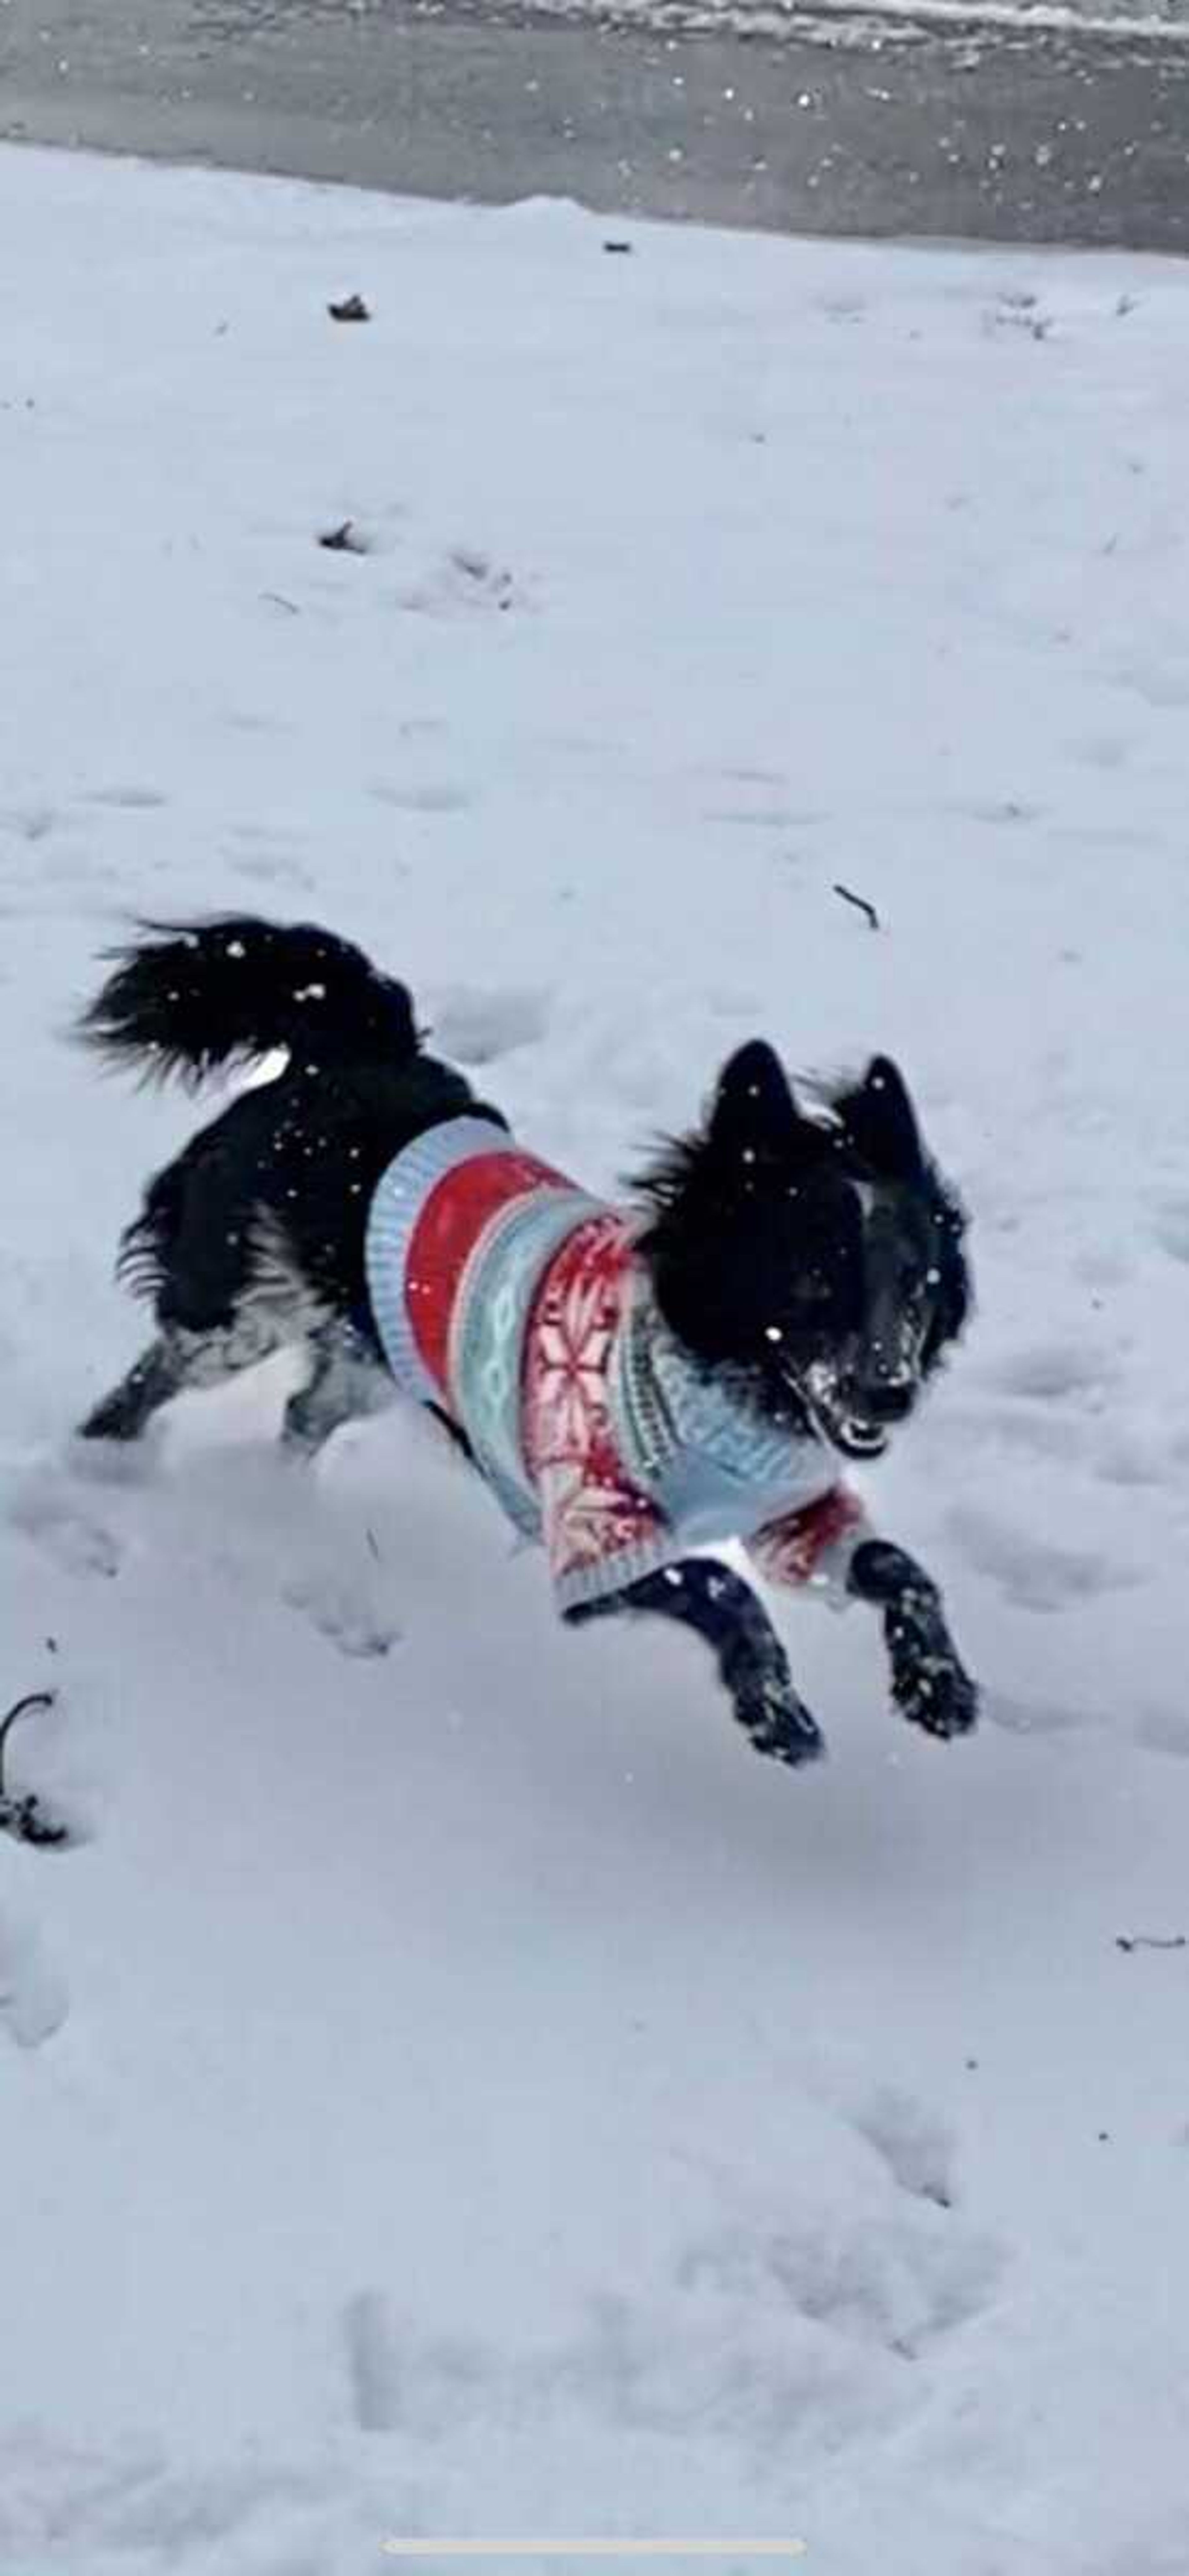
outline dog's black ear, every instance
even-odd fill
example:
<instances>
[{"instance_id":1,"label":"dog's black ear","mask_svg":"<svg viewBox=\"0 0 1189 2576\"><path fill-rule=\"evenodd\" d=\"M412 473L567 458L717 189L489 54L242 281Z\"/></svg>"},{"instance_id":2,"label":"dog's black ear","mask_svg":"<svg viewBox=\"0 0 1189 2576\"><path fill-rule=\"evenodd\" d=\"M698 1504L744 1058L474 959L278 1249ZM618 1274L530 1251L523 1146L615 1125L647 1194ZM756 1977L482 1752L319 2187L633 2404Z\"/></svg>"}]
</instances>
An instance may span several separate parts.
<instances>
[{"instance_id":1,"label":"dog's black ear","mask_svg":"<svg viewBox=\"0 0 1189 2576\"><path fill-rule=\"evenodd\" d=\"M745 1044L728 1060L719 1078L708 1129L709 1142L715 1149L740 1155L767 1154L787 1148L795 1136L800 1122L792 1091L778 1056L767 1042L756 1039Z\"/></svg>"},{"instance_id":2,"label":"dog's black ear","mask_svg":"<svg viewBox=\"0 0 1189 2576\"><path fill-rule=\"evenodd\" d=\"M924 1158L915 1114L904 1078L890 1058L879 1056L873 1058L859 1086L839 1097L833 1105L850 1144L875 1174L895 1180L912 1180L922 1173Z\"/></svg>"}]
</instances>

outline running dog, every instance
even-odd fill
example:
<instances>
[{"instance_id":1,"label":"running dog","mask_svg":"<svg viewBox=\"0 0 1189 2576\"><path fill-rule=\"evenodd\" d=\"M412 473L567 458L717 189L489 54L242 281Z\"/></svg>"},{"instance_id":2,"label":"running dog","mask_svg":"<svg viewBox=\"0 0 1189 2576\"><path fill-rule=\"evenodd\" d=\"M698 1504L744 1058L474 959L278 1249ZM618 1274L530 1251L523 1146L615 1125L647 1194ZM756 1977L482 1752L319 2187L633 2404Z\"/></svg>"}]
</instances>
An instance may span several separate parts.
<instances>
[{"instance_id":1,"label":"running dog","mask_svg":"<svg viewBox=\"0 0 1189 2576\"><path fill-rule=\"evenodd\" d=\"M663 1615L697 1632L710 1647L738 1721L761 1754L799 1765L824 1749L758 1592L735 1568L699 1551L737 1537L768 1582L827 1585L881 1613L895 1701L905 1718L944 1739L974 1726L978 1695L950 1637L937 1587L904 1550L872 1533L839 1462L876 1460L963 1329L970 1301L963 1210L924 1148L904 1078L883 1056L819 1106L799 1101L772 1047L753 1039L726 1062L701 1125L644 1171L625 1207L594 1198L512 1138L502 1114L423 1048L408 990L328 930L225 916L188 925L153 924L112 958L113 970L79 1027L107 1061L197 1087L214 1071L285 1049L284 1073L246 1089L155 1178L121 1245L120 1274L155 1306L157 1336L81 1428L85 1439L131 1441L177 1393L214 1384L284 1345L300 1345L307 1370L285 1413L284 1440L312 1454L341 1422L397 1391L437 1414L517 1527L546 1543L560 1611L569 1622L617 1611Z\"/></svg>"}]
</instances>

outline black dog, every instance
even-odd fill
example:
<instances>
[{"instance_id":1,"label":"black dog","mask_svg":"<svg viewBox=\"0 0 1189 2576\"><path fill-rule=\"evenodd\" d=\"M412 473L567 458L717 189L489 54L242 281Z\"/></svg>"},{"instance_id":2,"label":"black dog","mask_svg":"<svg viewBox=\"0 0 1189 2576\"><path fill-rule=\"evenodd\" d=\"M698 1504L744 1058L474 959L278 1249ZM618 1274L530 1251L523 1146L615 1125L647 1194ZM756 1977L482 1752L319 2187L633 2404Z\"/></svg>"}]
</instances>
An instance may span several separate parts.
<instances>
[{"instance_id":1,"label":"black dog","mask_svg":"<svg viewBox=\"0 0 1189 2576\"><path fill-rule=\"evenodd\" d=\"M154 1180L121 1248L121 1275L154 1302L159 1335L83 1426L84 1437L131 1440L174 1394L216 1382L285 1343L306 1348L309 1375L286 1409L285 1438L309 1450L397 1383L433 1408L522 1524L548 1537L564 1615L574 1620L611 1609L656 1612L691 1626L710 1644L739 1720L759 1750L793 1764L822 1750L757 1592L728 1566L686 1549L714 1536L742 1535L764 1574L795 1583L828 1575L882 1612L895 1699L905 1716L942 1738L971 1728L978 1700L948 1633L937 1588L905 1552L869 1534L858 1506L836 1481L835 1458L874 1459L962 1328L970 1298L960 1208L923 1149L904 1082L885 1058L815 1115L798 1106L774 1052L756 1040L727 1063L704 1125L640 1179L634 1214L599 1206L513 1145L499 1111L477 1101L462 1075L422 1051L408 991L326 930L229 917L191 926L157 925L126 950L81 1025L107 1059L197 1087L215 1068L287 1049L284 1074L244 1092Z\"/></svg>"}]
</instances>

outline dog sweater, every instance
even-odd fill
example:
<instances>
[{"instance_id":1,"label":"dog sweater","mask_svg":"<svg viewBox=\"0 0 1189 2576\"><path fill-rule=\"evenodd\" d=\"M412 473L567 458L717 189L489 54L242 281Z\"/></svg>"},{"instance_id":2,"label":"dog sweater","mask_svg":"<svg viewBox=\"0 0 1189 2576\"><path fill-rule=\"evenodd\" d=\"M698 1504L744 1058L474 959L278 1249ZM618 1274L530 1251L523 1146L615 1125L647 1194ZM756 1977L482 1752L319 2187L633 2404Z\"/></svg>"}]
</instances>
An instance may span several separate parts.
<instances>
[{"instance_id":1,"label":"dog sweater","mask_svg":"<svg viewBox=\"0 0 1189 2576\"><path fill-rule=\"evenodd\" d=\"M401 1150L380 1179L369 1210L365 1257L370 1301L389 1369L404 1393L447 1413L517 1528L546 1544L561 1610L596 1603L701 1545L741 1536L763 1574L785 1583L840 1580L863 1525L862 1506L839 1484L825 1443L773 1427L702 1370L665 1327L636 1244L638 1221L590 1197L484 1118L463 1116L438 1125Z\"/></svg>"}]
</instances>

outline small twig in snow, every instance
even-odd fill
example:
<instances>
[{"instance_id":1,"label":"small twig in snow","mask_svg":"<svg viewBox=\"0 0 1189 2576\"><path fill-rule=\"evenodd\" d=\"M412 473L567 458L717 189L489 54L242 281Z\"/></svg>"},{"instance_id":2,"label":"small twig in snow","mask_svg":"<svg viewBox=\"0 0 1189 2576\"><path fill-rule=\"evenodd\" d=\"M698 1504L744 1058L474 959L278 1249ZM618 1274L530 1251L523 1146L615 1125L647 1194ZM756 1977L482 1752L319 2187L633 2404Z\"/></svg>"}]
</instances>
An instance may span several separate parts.
<instances>
[{"instance_id":1,"label":"small twig in snow","mask_svg":"<svg viewBox=\"0 0 1189 2576\"><path fill-rule=\"evenodd\" d=\"M276 604L289 614L296 616L301 614L299 606L283 595L271 590L267 590L261 593L261 598L272 604Z\"/></svg>"},{"instance_id":2,"label":"small twig in snow","mask_svg":"<svg viewBox=\"0 0 1189 2576\"><path fill-rule=\"evenodd\" d=\"M1171 1936L1116 1936L1116 1947L1121 1951L1129 1953L1139 1948L1170 1951L1182 1949L1189 1945L1186 1934Z\"/></svg>"},{"instance_id":3,"label":"small twig in snow","mask_svg":"<svg viewBox=\"0 0 1189 2576\"><path fill-rule=\"evenodd\" d=\"M66 1827L52 1823L41 1815L39 1798L32 1794L10 1798L4 1789L4 1760L8 1737L13 1727L23 1716L53 1708L56 1696L51 1690L25 1694L13 1704L0 1724L0 1831L32 1846L51 1847L64 1845L70 1838Z\"/></svg>"},{"instance_id":4,"label":"small twig in snow","mask_svg":"<svg viewBox=\"0 0 1189 2576\"><path fill-rule=\"evenodd\" d=\"M878 931L881 926L879 916L875 907L865 898L855 893L844 885L836 882L832 890L844 901L862 913L872 931Z\"/></svg>"},{"instance_id":5,"label":"small twig in snow","mask_svg":"<svg viewBox=\"0 0 1189 2576\"><path fill-rule=\"evenodd\" d=\"M51 1690L26 1694L11 1706L0 1725L0 1796L4 1795L4 1763L8 1737L13 1726L23 1717L38 1711L49 1710L55 1703L55 1695Z\"/></svg>"}]
</instances>

